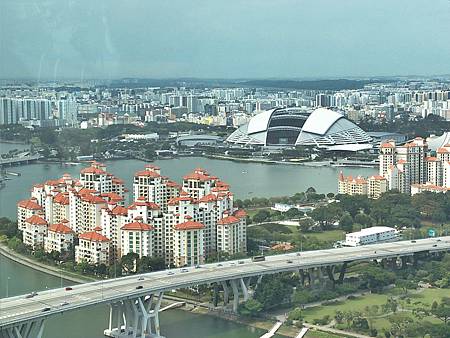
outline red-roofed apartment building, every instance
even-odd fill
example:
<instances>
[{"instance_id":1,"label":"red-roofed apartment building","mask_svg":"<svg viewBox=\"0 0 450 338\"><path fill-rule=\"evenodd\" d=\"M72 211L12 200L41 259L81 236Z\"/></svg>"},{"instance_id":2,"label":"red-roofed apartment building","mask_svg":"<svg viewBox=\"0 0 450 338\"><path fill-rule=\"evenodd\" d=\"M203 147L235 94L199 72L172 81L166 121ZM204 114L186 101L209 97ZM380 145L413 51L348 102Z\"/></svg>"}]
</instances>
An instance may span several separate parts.
<instances>
[{"instance_id":1,"label":"red-roofed apartment building","mask_svg":"<svg viewBox=\"0 0 450 338\"><path fill-rule=\"evenodd\" d=\"M104 264L108 265L110 262L110 242L108 238L95 231L91 231L89 232L83 233L78 236L79 240L79 244L75 248L75 262L80 263L84 261L90 264Z\"/></svg>"},{"instance_id":2,"label":"red-roofed apartment building","mask_svg":"<svg viewBox=\"0 0 450 338\"><path fill-rule=\"evenodd\" d=\"M48 227L47 237L45 238L44 245L44 250L49 253L53 251L61 252L64 251L68 251L74 242L74 233L71 228L67 225L68 221L63 219L61 223L53 224Z\"/></svg>"}]
</instances>

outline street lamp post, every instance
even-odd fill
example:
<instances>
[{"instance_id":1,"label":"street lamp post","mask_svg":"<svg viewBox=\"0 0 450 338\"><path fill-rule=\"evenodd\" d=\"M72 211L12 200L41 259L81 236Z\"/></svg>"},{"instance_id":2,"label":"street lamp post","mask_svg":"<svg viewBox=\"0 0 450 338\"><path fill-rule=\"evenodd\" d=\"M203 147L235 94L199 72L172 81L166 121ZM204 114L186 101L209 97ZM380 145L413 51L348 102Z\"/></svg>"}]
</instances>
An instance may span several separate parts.
<instances>
[{"instance_id":1,"label":"street lamp post","mask_svg":"<svg viewBox=\"0 0 450 338\"><path fill-rule=\"evenodd\" d=\"M11 278L11 277L8 276L7 278L6 289L6 298L10 297L9 296L9 282Z\"/></svg>"}]
</instances>

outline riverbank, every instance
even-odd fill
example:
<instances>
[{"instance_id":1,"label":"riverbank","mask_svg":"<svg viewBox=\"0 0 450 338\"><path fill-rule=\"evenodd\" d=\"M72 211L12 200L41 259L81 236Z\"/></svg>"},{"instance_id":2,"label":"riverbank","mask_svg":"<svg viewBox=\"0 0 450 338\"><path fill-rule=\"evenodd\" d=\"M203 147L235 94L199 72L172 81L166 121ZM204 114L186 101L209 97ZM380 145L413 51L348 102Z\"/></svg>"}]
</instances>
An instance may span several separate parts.
<instances>
[{"instance_id":1,"label":"riverbank","mask_svg":"<svg viewBox=\"0 0 450 338\"><path fill-rule=\"evenodd\" d=\"M90 277L80 276L74 273L59 269L55 267L36 261L31 258L24 255L18 253L8 248L5 244L0 242L0 254L19 264L26 266L33 269L59 278L61 277L66 280L75 283L81 283L92 282L96 280L96 279Z\"/></svg>"}]
</instances>

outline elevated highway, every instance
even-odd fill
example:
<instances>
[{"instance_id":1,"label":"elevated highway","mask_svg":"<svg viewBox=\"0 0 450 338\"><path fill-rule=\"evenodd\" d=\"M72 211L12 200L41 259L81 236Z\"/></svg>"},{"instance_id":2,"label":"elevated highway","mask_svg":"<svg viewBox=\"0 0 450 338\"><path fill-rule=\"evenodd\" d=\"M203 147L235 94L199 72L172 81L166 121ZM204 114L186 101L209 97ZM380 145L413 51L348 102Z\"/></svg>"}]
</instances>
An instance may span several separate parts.
<instances>
[{"instance_id":1,"label":"elevated highway","mask_svg":"<svg viewBox=\"0 0 450 338\"><path fill-rule=\"evenodd\" d=\"M192 286L216 283L224 288L224 302L228 302L229 295L233 295L233 310L237 310L240 295L245 301L249 296L248 289L251 281L256 279L256 283L260 283L263 275L292 271L308 276L310 282L315 272L325 272L332 281L342 280L346 265L351 262L364 261L394 261L404 262L420 254L436 254L450 251L450 236L445 237L377 244L358 247L351 247L284 254L266 257L265 261L253 262L249 259L208 264L197 267L167 270L77 285L71 290L61 288L39 292L32 297L24 295L0 299L0 337L34 337L41 338L46 318L59 313L78 310L86 307L103 303L110 305L110 318L109 325L104 334L113 337L161 337L160 333L158 311L164 292ZM334 269L337 265L341 267L338 277L334 277Z\"/></svg>"}]
</instances>

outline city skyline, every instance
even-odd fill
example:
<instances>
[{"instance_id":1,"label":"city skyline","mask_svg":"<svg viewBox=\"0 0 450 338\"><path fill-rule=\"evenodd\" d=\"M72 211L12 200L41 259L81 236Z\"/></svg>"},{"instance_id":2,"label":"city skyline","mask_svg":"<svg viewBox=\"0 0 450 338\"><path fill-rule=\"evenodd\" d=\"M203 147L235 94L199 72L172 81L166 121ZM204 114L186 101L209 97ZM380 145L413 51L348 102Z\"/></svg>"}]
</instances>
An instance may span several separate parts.
<instances>
[{"instance_id":1,"label":"city skyline","mask_svg":"<svg viewBox=\"0 0 450 338\"><path fill-rule=\"evenodd\" d=\"M0 46L0 78L59 79L109 79L127 77L150 78L289 78L322 78L420 75L427 76L450 73L445 63L450 53L450 47L444 43L450 29L445 23L450 7L450 2L442 0L433 2L433 6L422 0L389 2L385 0L370 3L352 0L339 4L329 0L311 1L232 1L211 3L202 1L183 2L179 1L146 3L135 1L124 3L116 1L89 3L85 1L62 2L50 0L43 3L39 1L8 1L2 3Z\"/></svg>"}]
</instances>

